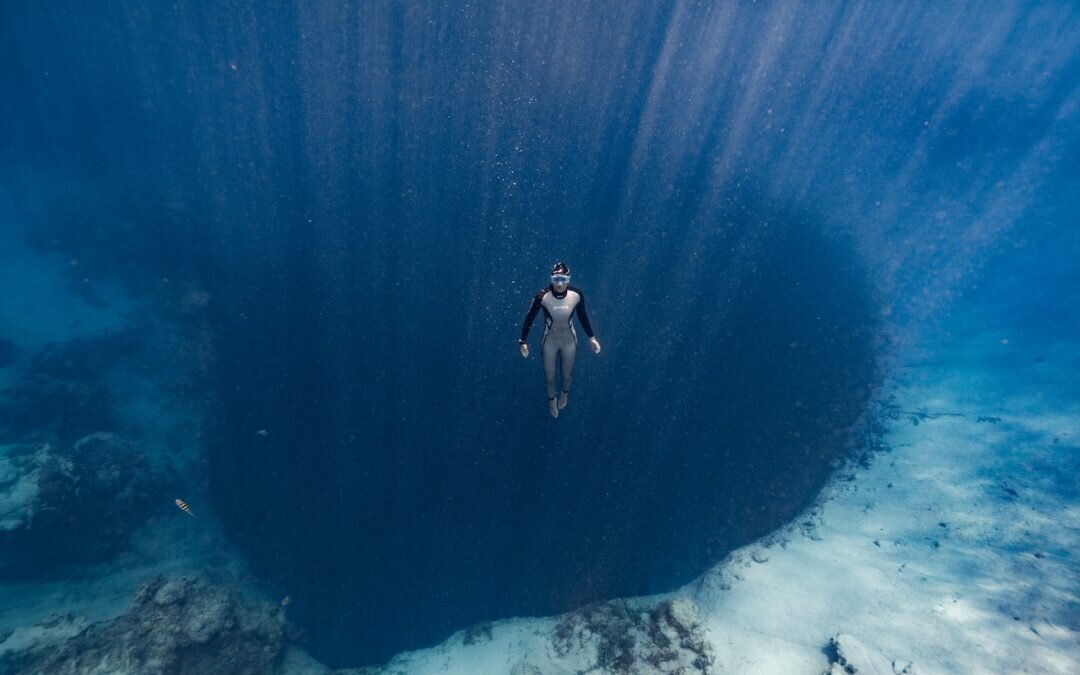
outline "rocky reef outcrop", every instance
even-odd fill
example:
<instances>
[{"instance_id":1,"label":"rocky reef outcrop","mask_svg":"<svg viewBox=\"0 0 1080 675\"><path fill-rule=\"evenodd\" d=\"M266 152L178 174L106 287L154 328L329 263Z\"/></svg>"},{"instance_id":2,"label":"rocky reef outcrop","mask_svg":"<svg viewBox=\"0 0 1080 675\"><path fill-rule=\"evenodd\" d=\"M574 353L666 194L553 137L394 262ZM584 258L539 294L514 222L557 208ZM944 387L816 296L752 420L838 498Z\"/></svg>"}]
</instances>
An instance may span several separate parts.
<instances>
[{"instance_id":1,"label":"rocky reef outcrop","mask_svg":"<svg viewBox=\"0 0 1080 675\"><path fill-rule=\"evenodd\" d=\"M70 443L91 430L115 427L113 413L114 397L107 387L95 380L65 380L37 372L27 372L17 383L0 393L0 435L9 442L25 443L54 439Z\"/></svg>"},{"instance_id":2,"label":"rocky reef outcrop","mask_svg":"<svg viewBox=\"0 0 1080 675\"><path fill-rule=\"evenodd\" d=\"M231 587L211 584L191 576L168 579L158 575L141 586L126 613L110 621L91 624L78 617L55 615L32 627L18 629L0 641L0 672L33 675L233 675L261 675L274 672L279 666L285 638L285 624L281 609L270 603L250 603Z\"/></svg>"},{"instance_id":3,"label":"rocky reef outcrop","mask_svg":"<svg viewBox=\"0 0 1080 675\"><path fill-rule=\"evenodd\" d=\"M118 428L115 412L116 398L107 380L107 374L112 366L138 352L142 343L141 333L136 330L123 330L46 345L34 353L27 366L19 372L11 385L0 390L0 439L10 443L27 443L49 441L71 443L96 430Z\"/></svg>"},{"instance_id":4,"label":"rocky reef outcrop","mask_svg":"<svg viewBox=\"0 0 1080 675\"><path fill-rule=\"evenodd\" d=\"M874 675L915 675L916 671L913 663L905 660L890 660L872 648L850 635L838 634L832 638L826 650L830 655L830 668L822 675L851 675L855 674Z\"/></svg>"},{"instance_id":5,"label":"rocky reef outcrop","mask_svg":"<svg viewBox=\"0 0 1080 675\"><path fill-rule=\"evenodd\" d=\"M556 625L553 641L554 652L561 657L574 652L596 652L595 664L589 670L629 675L671 673L686 675L711 673L714 661L711 647L705 638L695 605L687 597L663 601L651 608L642 608L627 602L615 601L591 605L566 615Z\"/></svg>"},{"instance_id":6,"label":"rocky reef outcrop","mask_svg":"<svg viewBox=\"0 0 1080 675\"><path fill-rule=\"evenodd\" d=\"M100 561L119 551L127 540L129 534L143 522L153 498L161 493L161 477L135 442L115 434L98 432L87 435L69 445L48 443L8 446L0 456L0 579L42 574L57 565Z\"/></svg>"}]
</instances>

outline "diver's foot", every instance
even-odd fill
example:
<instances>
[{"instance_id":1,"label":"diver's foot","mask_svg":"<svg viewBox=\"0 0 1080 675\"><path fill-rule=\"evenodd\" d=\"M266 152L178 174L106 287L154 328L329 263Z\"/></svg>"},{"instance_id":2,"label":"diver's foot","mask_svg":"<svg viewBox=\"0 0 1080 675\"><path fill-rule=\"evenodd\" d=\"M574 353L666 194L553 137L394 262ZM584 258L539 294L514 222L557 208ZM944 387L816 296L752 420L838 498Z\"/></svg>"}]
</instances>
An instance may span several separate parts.
<instances>
[{"instance_id":1,"label":"diver's foot","mask_svg":"<svg viewBox=\"0 0 1080 675\"><path fill-rule=\"evenodd\" d=\"M568 401L568 392L564 391L559 398L558 403L558 409L560 410L564 409L567 405Z\"/></svg>"},{"instance_id":2,"label":"diver's foot","mask_svg":"<svg viewBox=\"0 0 1080 675\"><path fill-rule=\"evenodd\" d=\"M559 407L555 398L551 398L549 401L549 407L550 413L553 418L557 418L559 414Z\"/></svg>"}]
</instances>

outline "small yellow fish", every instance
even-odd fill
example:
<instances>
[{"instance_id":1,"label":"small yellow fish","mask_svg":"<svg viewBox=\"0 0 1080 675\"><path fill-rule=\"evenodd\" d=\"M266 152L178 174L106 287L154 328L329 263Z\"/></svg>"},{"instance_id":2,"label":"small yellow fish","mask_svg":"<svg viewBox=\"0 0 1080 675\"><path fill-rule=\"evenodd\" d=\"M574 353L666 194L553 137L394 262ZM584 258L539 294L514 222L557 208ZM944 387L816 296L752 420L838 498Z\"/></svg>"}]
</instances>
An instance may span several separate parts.
<instances>
[{"instance_id":1,"label":"small yellow fish","mask_svg":"<svg viewBox=\"0 0 1080 675\"><path fill-rule=\"evenodd\" d=\"M175 499L175 503L179 508L190 516L195 517L190 508L188 504L180 499Z\"/></svg>"}]
</instances>

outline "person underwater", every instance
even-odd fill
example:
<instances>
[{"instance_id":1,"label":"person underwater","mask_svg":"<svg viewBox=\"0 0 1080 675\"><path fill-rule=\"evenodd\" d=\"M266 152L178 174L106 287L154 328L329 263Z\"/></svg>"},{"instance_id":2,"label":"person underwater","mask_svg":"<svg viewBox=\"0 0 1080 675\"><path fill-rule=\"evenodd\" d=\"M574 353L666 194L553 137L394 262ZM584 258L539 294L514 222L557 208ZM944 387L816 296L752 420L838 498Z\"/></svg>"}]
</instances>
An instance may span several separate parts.
<instances>
[{"instance_id":1,"label":"person underwater","mask_svg":"<svg viewBox=\"0 0 1080 675\"><path fill-rule=\"evenodd\" d=\"M594 335L586 310L585 301L582 291L570 285L570 268L565 263L557 262L552 267L550 285L536 294L524 321L519 340L519 350L524 359L529 357L527 338L534 319L542 307L545 315L545 326L541 346L543 358L547 394L551 416L557 418L560 410L567 406L577 346L577 336L573 321L575 313L588 338L593 351L599 355L602 346ZM562 391L556 400L556 366L561 360Z\"/></svg>"}]
</instances>

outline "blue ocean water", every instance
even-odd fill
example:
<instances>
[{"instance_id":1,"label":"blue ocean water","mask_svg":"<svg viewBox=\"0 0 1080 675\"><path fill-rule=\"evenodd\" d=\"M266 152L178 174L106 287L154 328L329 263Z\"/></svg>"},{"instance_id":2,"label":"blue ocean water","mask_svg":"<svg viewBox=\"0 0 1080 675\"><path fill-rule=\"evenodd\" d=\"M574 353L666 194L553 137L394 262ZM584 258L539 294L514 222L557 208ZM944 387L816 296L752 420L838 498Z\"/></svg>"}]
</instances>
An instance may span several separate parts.
<instances>
[{"instance_id":1,"label":"blue ocean water","mask_svg":"<svg viewBox=\"0 0 1080 675\"><path fill-rule=\"evenodd\" d=\"M66 263L61 275L86 305L107 307L114 287L134 299L124 337L26 354L22 327L0 324L0 362L32 363L3 412L5 442L51 439L60 444L122 427L127 399L90 364L117 363L149 342L155 355L131 365L202 411L198 428L176 444L197 449L163 480L201 496L260 581L290 597L289 614L314 656L335 667L377 663L481 621L562 612L597 600L672 590L802 512L841 461L867 451L862 417L882 378L882 362L908 326L937 320L966 297L1028 313L1030 330L1074 334L1076 302L1047 291L1075 280L1080 14L1071 3L952 4L631 2L555 3L164 3L8 3L0 11L2 141L5 241ZM604 351L595 356L580 342L571 404L557 420L548 415L535 325L528 361L516 351L521 320L555 260L568 261ZM11 578L55 575L40 566L79 560L64 536L80 523L57 524L8 555ZM94 390L75 399L31 383L53 378Z\"/></svg>"}]
</instances>

